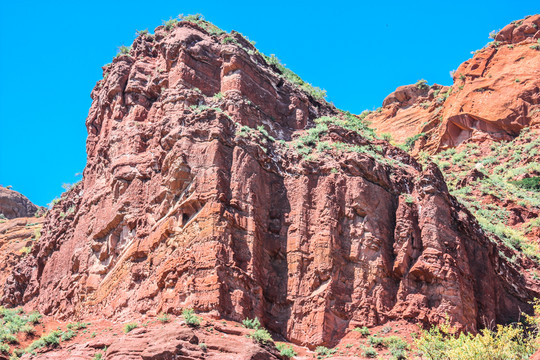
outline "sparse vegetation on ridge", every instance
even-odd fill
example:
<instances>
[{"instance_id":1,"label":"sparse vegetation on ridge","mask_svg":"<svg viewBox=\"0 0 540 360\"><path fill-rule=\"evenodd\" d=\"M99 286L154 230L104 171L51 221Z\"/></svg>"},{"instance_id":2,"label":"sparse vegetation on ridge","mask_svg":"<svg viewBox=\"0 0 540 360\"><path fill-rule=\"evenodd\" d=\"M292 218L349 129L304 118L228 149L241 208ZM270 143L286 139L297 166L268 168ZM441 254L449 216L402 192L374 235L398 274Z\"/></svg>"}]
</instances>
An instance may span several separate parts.
<instances>
[{"instance_id":1,"label":"sparse vegetation on ridge","mask_svg":"<svg viewBox=\"0 0 540 360\"><path fill-rule=\"evenodd\" d=\"M510 214L508 210L493 201L505 202L509 201L527 208L540 209L540 193L537 188L538 178L529 174L540 172L539 152L540 140L531 136L526 127L517 138L509 142L494 143L490 148L480 150L477 144L471 143L459 151L454 148L449 149L434 156L433 161L443 170L453 169L443 172L450 191L457 199L471 211L485 231L495 234L509 247L540 263L540 250L537 243L528 240L527 236L532 230L527 222L520 227L512 227L508 225ZM473 181L465 186L461 185L461 180L465 178L474 168L484 176Z\"/></svg>"},{"instance_id":2,"label":"sparse vegetation on ridge","mask_svg":"<svg viewBox=\"0 0 540 360\"><path fill-rule=\"evenodd\" d=\"M236 135L245 138L250 138L256 141L264 152L267 153L269 142L276 143L284 149L292 149L299 155L305 159L311 161L318 157L330 155L332 151L341 153L354 152L365 154L373 158L380 163L396 166L404 166L401 162L386 156L385 157L383 145L366 144L368 145L353 145L343 142L323 141L322 137L328 133L329 126L332 125L356 132L363 137L371 141L379 139L373 129L369 128L365 118L369 112L367 111L358 116L353 115L347 112L342 112L340 116L324 116L314 120L315 126L304 131L304 134L289 142L282 140L277 141L265 130L264 126L258 126L256 130L245 125L237 125ZM333 173L337 172L337 169L333 169Z\"/></svg>"},{"instance_id":3,"label":"sparse vegetation on ridge","mask_svg":"<svg viewBox=\"0 0 540 360\"><path fill-rule=\"evenodd\" d=\"M279 70L284 78L293 84L297 86L310 95L315 99L322 100L326 98L326 91L319 88L315 87L301 79L298 75L289 69L285 67L277 57L273 54L269 56L262 54L266 61L269 65L274 66Z\"/></svg>"}]
</instances>

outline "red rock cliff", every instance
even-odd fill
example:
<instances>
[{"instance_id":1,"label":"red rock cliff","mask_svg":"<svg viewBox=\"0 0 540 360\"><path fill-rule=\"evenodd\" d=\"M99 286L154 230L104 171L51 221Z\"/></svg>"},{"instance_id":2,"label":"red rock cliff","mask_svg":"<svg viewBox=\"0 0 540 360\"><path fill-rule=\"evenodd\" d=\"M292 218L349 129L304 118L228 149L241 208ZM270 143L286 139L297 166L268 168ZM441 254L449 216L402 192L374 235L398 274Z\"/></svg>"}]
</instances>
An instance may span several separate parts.
<instances>
[{"instance_id":1,"label":"red rock cliff","mask_svg":"<svg viewBox=\"0 0 540 360\"><path fill-rule=\"evenodd\" d=\"M367 118L379 133L389 132L397 142L403 143L409 137L422 133L427 133L431 139L425 148L432 151L457 146L472 137L489 137L508 140L518 135L521 129L528 126L540 124L540 15L535 15L508 25L497 34L494 42L475 53L474 57L460 65L454 74L454 83L451 89L437 85L430 87L419 84L400 87L385 100L381 109L371 114Z\"/></svg>"},{"instance_id":2,"label":"red rock cliff","mask_svg":"<svg viewBox=\"0 0 540 360\"><path fill-rule=\"evenodd\" d=\"M488 239L470 214L449 195L439 170L433 165L424 170L403 151L351 129L355 119L312 97L291 84L238 34L217 36L192 23L182 22L170 31L157 27L155 36L141 35L135 41L130 54L116 57L92 93L93 103L88 116L87 165L82 183L73 189L49 212L43 230L44 234L6 282L4 304L29 304L48 314L71 317L95 314L120 318L140 313L180 312L183 306L235 320L258 316L266 327L295 342L311 345L335 343L352 326L380 324L395 318L430 323L441 321L447 313L458 326L472 331L492 321L503 322L517 318L537 293L537 284L529 283L519 274L519 267L499 257L499 252L509 252Z\"/></svg>"}]
</instances>

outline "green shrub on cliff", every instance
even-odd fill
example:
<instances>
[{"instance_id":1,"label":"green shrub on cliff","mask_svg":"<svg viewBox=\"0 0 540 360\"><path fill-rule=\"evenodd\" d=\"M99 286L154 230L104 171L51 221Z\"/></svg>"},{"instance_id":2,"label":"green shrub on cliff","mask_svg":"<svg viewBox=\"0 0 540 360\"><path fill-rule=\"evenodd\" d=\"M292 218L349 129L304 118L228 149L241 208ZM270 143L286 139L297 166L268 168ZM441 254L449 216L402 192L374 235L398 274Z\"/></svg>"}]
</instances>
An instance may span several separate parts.
<instances>
[{"instance_id":1,"label":"green shrub on cliff","mask_svg":"<svg viewBox=\"0 0 540 360\"><path fill-rule=\"evenodd\" d=\"M146 36L150 33L149 32L146 28L145 30L136 30L136 35L139 36Z\"/></svg>"},{"instance_id":2,"label":"green shrub on cliff","mask_svg":"<svg viewBox=\"0 0 540 360\"><path fill-rule=\"evenodd\" d=\"M137 323L129 323L124 326L124 332L127 333L128 333L139 326L138 325Z\"/></svg>"},{"instance_id":3,"label":"green shrub on cliff","mask_svg":"<svg viewBox=\"0 0 540 360\"><path fill-rule=\"evenodd\" d=\"M338 351L335 349L330 349L324 346L319 346L315 349L316 355L317 353L317 358L320 358L329 357L336 353Z\"/></svg>"},{"instance_id":4,"label":"green shrub on cliff","mask_svg":"<svg viewBox=\"0 0 540 360\"><path fill-rule=\"evenodd\" d=\"M18 341L17 337L10 333L4 333L0 335L0 342L2 342L12 344L17 344L18 342Z\"/></svg>"},{"instance_id":5,"label":"green shrub on cliff","mask_svg":"<svg viewBox=\"0 0 540 360\"><path fill-rule=\"evenodd\" d=\"M258 319L258 318L251 319L247 318L242 321L242 323L245 328L252 329L257 329L261 328L261 325L259 320Z\"/></svg>"},{"instance_id":6,"label":"green shrub on cliff","mask_svg":"<svg viewBox=\"0 0 540 360\"><path fill-rule=\"evenodd\" d=\"M118 52L117 56L122 55L129 55L129 54L131 50L131 46L128 46L122 45L118 48ZM69 189L66 189L66 191L69 191Z\"/></svg>"},{"instance_id":7,"label":"green shrub on cliff","mask_svg":"<svg viewBox=\"0 0 540 360\"><path fill-rule=\"evenodd\" d=\"M61 339L62 333L62 331L53 331L41 337L41 338L33 342L25 351L27 352L31 352L38 348L46 347L47 346L51 347L55 347L59 345Z\"/></svg>"},{"instance_id":8,"label":"green shrub on cliff","mask_svg":"<svg viewBox=\"0 0 540 360\"><path fill-rule=\"evenodd\" d=\"M426 80L422 79L420 80L418 80L415 85L418 89L429 89L429 85L428 85Z\"/></svg>"},{"instance_id":9,"label":"green shrub on cliff","mask_svg":"<svg viewBox=\"0 0 540 360\"><path fill-rule=\"evenodd\" d=\"M171 317L166 313L162 313L156 318L162 323L167 323L171 321Z\"/></svg>"},{"instance_id":10,"label":"green shrub on cliff","mask_svg":"<svg viewBox=\"0 0 540 360\"><path fill-rule=\"evenodd\" d=\"M540 177L529 177L531 178L526 178L521 180L511 181L509 182L514 185L528 190L540 192Z\"/></svg>"},{"instance_id":11,"label":"green shrub on cliff","mask_svg":"<svg viewBox=\"0 0 540 360\"><path fill-rule=\"evenodd\" d=\"M166 31L170 31L172 29L177 25L178 21L179 20L171 18L168 20L163 20L163 24L164 28Z\"/></svg>"},{"instance_id":12,"label":"green shrub on cliff","mask_svg":"<svg viewBox=\"0 0 540 360\"><path fill-rule=\"evenodd\" d=\"M178 18L182 21L190 22L196 24L208 32L209 34L218 36L225 33L223 30L211 23L205 20L203 15L201 14L194 14L186 15L180 14Z\"/></svg>"},{"instance_id":13,"label":"green shrub on cliff","mask_svg":"<svg viewBox=\"0 0 540 360\"><path fill-rule=\"evenodd\" d=\"M259 343L265 344L266 343L272 342L272 338L270 334L266 329L263 328L259 328L255 330L255 331L248 335L248 337L252 338L254 340Z\"/></svg>"},{"instance_id":14,"label":"green shrub on cliff","mask_svg":"<svg viewBox=\"0 0 540 360\"><path fill-rule=\"evenodd\" d=\"M276 348L280 351L280 355L289 358L291 358L297 355L297 354L292 347L293 346L286 346L286 345L282 343L278 343L277 345L276 343Z\"/></svg>"},{"instance_id":15,"label":"green shrub on cliff","mask_svg":"<svg viewBox=\"0 0 540 360\"><path fill-rule=\"evenodd\" d=\"M295 73L291 70L285 67L277 57L273 53L271 56L267 56L261 53L265 59L268 65L276 67L281 73L284 78L293 84L299 87L314 98L319 100L323 100L326 96L326 91L312 85L306 82L302 79Z\"/></svg>"},{"instance_id":16,"label":"green shrub on cliff","mask_svg":"<svg viewBox=\"0 0 540 360\"><path fill-rule=\"evenodd\" d=\"M62 341L67 341L76 336L77 334L77 332L73 330L69 330L67 331L62 333L61 338Z\"/></svg>"},{"instance_id":17,"label":"green shrub on cliff","mask_svg":"<svg viewBox=\"0 0 540 360\"><path fill-rule=\"evenodd\" d=\"M182 313L183 318L187 325L191 326L196 327L200 325L201 319L200 317L196 316L193 309L184 309Z\"/></svg>"},{"instance_id":18,"label":"green shrub on cliff","mask_svg":"<svg viewBox=\"0 0 540 360\"><path fill-rule=\"evenodd\" d=\"M67 327L69 330L73 330L86 329L89 324L90 326L90 323L78 322L74 323L69 323L67 326Z\"/></svg>"},{"instance_id":19,"label":"green shrub on cliff","mask_svg":"<svg viewBox=\"0 0 540 360\"><path fill-rule=\"evenodd\" d=\"M361 328L357 327L352 330L358 332L363 336L365 337L369 335L370 335L370 330L365 326Z\"/></svg>"}]
</instances>

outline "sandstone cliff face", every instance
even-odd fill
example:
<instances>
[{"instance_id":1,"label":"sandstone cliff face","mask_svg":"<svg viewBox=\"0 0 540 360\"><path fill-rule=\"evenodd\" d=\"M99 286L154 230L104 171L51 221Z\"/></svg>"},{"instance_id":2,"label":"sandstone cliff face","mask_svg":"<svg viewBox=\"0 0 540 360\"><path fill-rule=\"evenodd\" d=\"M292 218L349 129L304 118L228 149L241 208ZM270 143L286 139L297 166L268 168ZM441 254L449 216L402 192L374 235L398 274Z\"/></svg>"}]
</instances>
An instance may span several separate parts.
<instances>
[{"instance_id":1,"label":"sandstone cliff face","mask_svg":"<svg viewBox=\"0 0 540 360\"><path fill-rule=\"evenodd\" d=\"M434 151L459 145L470 138L489 136L499 140L508 140L518 135L522 128L540 123L540 45L538 41L540 37L540 15L535 15L508 25L497 34L495 42L476 52L473 58L463 63L454 73L454 84L449 92L436 85L423 92L432 94L436 92L436 96L410 97L415 101L397 102L388 101L405 89L414 90L415 86L401 87L384 101L381 111L373 113L367 118L379 133L388 132L399 142L404 142L406 138L422 133L428 133L430 140L425 148Z\"/></svg>"},{"instance_id":2,"label":"sandstone cliff face","mask_svg":"<svg viewBox=\"0 0 540 360\"><path fill-rule=\"evenodd\" d=\"M82 183L66 194L47 216L43 236L8 279L2 302L11 305L28 304L47 314L68 317L95 315L127 319L135 314L180 313L183 307L234 320L257 316L267 328L295 342L309 345L332 344L353 326L380 324L395 318L434 324L447 315L460 328L474 330L492 321L503 322L517 318L520 312L529 309L528 301L538 294L538 284L524 279L517 266L505 260L499 253L514 254L488 239L469 212L450 196L439 169L432 164L423 170L409 155L385 142L350 129L356 119L304 93L280 76L278 67L272 66L239 34L215 36L193 23L183 22L169 31L159 26L154 36L139 35L129 55L121 55L104 69L105 77L92 92L93 103L88 116L87 165Z\"/></svg>"},{"instance_id":3,"label":"sandstone cliff face","mask_svg":"<svg viewBox=\"0 0 540 360\"><path fill-rule=\"evenodd\" d=\"M402 86L399 87L384 100L382 107L376 111L369 114L366 119L376 130L379 135L389 134L393 140L400 144L404 144L410 138L418 134L433 132L439 125L441 120L443 99L450 91L449 87L435 84L430 87L421 82L417 84Z\"/></svg>"},{"instance_id":4,"label":"sandstone cliff face","mask_svg":"<svg viewBox=\"0 0 540 360\"><path fill-rule=\"evenodd\" d=\"M5 218L10 219L26 217L32 217L38 212L42 212L45 210L43 208L35 205L27 198L23 195L17 192L7 188L0 186L0 214L4 215Z\"/></svg>"}]
</instances>

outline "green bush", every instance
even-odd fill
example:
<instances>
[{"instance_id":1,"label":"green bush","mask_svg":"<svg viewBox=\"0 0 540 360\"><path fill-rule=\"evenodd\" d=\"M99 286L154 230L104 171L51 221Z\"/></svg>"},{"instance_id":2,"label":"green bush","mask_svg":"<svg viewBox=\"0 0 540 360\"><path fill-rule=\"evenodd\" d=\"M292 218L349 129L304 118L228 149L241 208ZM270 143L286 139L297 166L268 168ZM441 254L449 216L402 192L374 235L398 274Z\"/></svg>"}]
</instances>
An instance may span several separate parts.
<instances>
[{"instance_id":1,"label":"green bush","mask_svg":"<svg viewBox=\"0 0 540 360\"><path fill-rule=\"evenodd\" d=\"M171 319L169 315L165 313L163 313L156 318L162 323L167 323L171 321Z\"/></svg>"},{"instance_id":2,"label":"green bush","mask_svg":"<svg viewBox=\"0 0 540 360\"><path fill-rule=\"evenodd\" d=\"M370 348L366 348L363 352L363 356L369 358L376 358L378 355L377 350L372 347L368 347Z\"/></svg>"},{"instance_id":3,"label":"green bush","mask_svg":"<svg viewBox=\"0 0 540 360\"><path fill-rule=\"evenodd\" d=\"M267 330L263 328L259 328L247 336L249 337L256 341L256 342L264 344L265 343L272 342L272 338L270 334Z\"/></svg>"},{"instance_id":4,"label":"green bush","mask_svg":"<svg viewBox=\"0 0 540 360\"><path fill-rule=\"evenodd\" d=\"M178 21L177 19L170 18L170 19L166 21L164 19L163 23L165 31L169 31L175 27L177 25Z\"/></svg>"},{"instance_id":5,"label":"green bush","mask_svg":"<svg viewBox=\"0 0 540 360\"><path fill-rule=\"evenodd\" d=\"M124 326L124 332L127 333L128 333L139 326L138 325L137 323L129 323Z\"/></svg>"},{"instance_id":6,"label":"green bush","mask_svg":"<svg viewBox=\"0 0 540 360\"><path fill-rule=\"evenodd\" d=\"M10 333L5 333L0 335L0 342L3 342L11 344L17 344L18 342L18 340L16 336Z\"/></svg>"},{"instance_id":7,"label":"green bush","mask_svg":"<svg viewBox=\"0 0 540 360\"><path fill-rule=\"evenodd\" d=\"M390 352L394 360L403 360L407 359L407 353L405 350L401 349L391 349Z\"/></svg>"},{"instance_id":8,"label":"green bush","mask_svg":"<svg viewBox=\"0 0 540 360\"><path fill-rule=\"evenodd\" d=\"M201 319L200 317L196 316L193 309L184 309L182 313L182 315L187 325L191 326L196 327L200 325Z\"/></svg>"},{"instance_id":9,"label":"green bush","mask_svg":"<svg viewBox=\"0 0 540 360\"><path fill-rule=\"evenodd\" d=\"M383 339L383 345L389 349L391 354L394 359L398 360L407 359L407 351L409 346L404 340L397 336L390 336Z\"/></svg>"},{"instance_id":10,"label":"green bush","mask_svg":"<svg viewBox=\"0 0 540 360\"><path fill-rule=\"evenodd\" d=\"M376 336L369 336L368 339L369 344L373 346L378 347L384 346L384 339L375 335Z\"/></svg>"},{"instance_id":11,"label":"green bush","mask_svg":"<svg viewBox=\"0 0 540 360\"><path fill-rule=\"evenodd\" d=\"M35 325L40 323L42 316L40 313L36 312L32 312L28 314L27 319L28 322Z\"/></svg>"},{"instance_id":12,"label":"green bush","mask_svg":"<svg viewBox=\"0 0 540 360\"><path fill-rule=\"evenodd\" d=\"M364 336L365 337L369 335L370 335L370 330L365 326L361 328L357 327L353 329L353 331L360 332L360 334Z\"/></svg>"},{"instance_id":13,"label":"green bush","mask_svg":"<svg viewBox=\"0 0 540 360\"><path fill-rule=\"evenodd\" d=\"M118 54L116 55L129 55L129 53L131 50L131 46L127 46L123 45L119 47Z\"/></svg>"},{"instance_id":14,"label":"green bush","mask_svg":"<svg viewBox=\"0 0 540 360\"><path fill-rule=\"evenodd\" d=\"M74 323L71 323L67 325L67 328L70 330L76 330L83 329L87 328L88 325L90 325L90 323L78 322Z\"/></svg>"},{"instance_id":15,"label":"green bush","mask_svg":"<svg viewBox=\"0 0 540 360\"><path fill-rule=\"evenodd\" d=\"M22 332L31 335L35 334L36 330L35 329L31 324L27 323L20 328L20 332Z\"/></svg>"},{"instance_id":16,"label":"green bush","mask_svg":"<svg viewBox=\"0 0 540 360\"><path fill-rule=\"evenodd\" d=\"M416 345L420 353L430 360L480 360L493 359L516 360L527 359L535 352L535 339L532 337L527 337L523 328L519 326L506 326L498 325L495 330L482 329L479 333L475 335L462 333L458 335L455 332L447 323L439 327L434 327L427 331L423 331L421 335L416 341Z\"/></svg>"},{"instance_id":17,"label":"green bush","mask_svg":"<svg viewBox=\"0 0 540 360\"><path fill-rule=\"evenodd\" d=\"M10 350L10 346L4 343L1 343L0 346L0 353L7 354L9 354Z\"/></svg>"},{"instance_id":18,"label":"green bush","mask_svg":"<svg viewBox=\"0 0 540 360\"><path fill-rule=\"evenodd\" d=\"M404 144L400 146L399 146L402 150L407 151L408 151L412 150L415 144L418 140L426 135L425 133L419 133L421 134L417 134L406 139Z\"/></svg>"},{"instance_id":19,"label":"green bush","mask_svg":"<svg viewBox=\"0 0 540 360\"><path fill-rule=\"evenodd\" d=\"M242 323L245 328L252 329L257 329L261 328L261 325L258 319L258 318L251 319L247 318L242 321Z\"/></svg>"},{"instance_id":20,"label":"green bush","mask_svg":"<svg viewBox=\"0 0 540 360\"><path fill-rule=\"evenodd\" d=\"M62 333L61 338L62 341L67 341L76 336L77 334L76 332L72 330L68 330L68 331Z\"/></svg>"},{"instance_id":21,"label":"green bush","mask_svg":"<svg viewBox=\"0 0 540 360\"><path fill-rule=\"evenodd\" d=\"M510 181L510 183L517 186L528 190L540 192L540 177L532 177L528 178L525 178L521 180L514 181Z\"/></svg>"},{"instance_id":22,"label":"green bush","mask_svg":"<svg viewBox=\"0 0 540 360\"><path fill-rule=\"evenodd\" d=\"M330 349L324 346L318 346L315 350L316 354L319 356L323 357L327 357L331 356L337 352L337 350L335 349Z\"/></svg>"},{"instance_id":23,"label":"green bush","mask_svg":"<svg viewBox=\"0 0 540 360\"><path fill-rule=\"evenodd\" d=\"M48 334L44 335L39 339L33 342L26 350L26 352L31 352L36 349L38 348L47 347L45 346L55 347L59 345L62 332L60 331L53 331Z\"/></svg>"},{"instance_id":24,"label":"green bush","mask_svg":"<svg viewBox=\"0 0 540 360\"><path fill-rule=\"evenodd\" d=\"M408 349L408 344L401 338L397 336L390 336L383 339L383 342L386 347L392 350L393 349L398 349L403 350Z\"/></svg>"},{"instance_id":25,"label":"green bush","mask_svg":"<svg viewBox=\"0 0 540 360\"><path fill-rule=\"evenodd\" d=\"M278 343L277 345L276 343L276 348L280 351L280 355L283 356L290 358L291 358L297 355L297 353L293 350L292 346L286 346L286 345L282 343Z\"/></svg>"},{"instance_id":26,"label":"green bush","mask_svg":"<svg viewBox=\"0 0 540 360\"><path fill-rule=\"evenodd\" d=\"M222 45L223 44L236 44L238 43L237 40L230 36L228 36L226 37L221 40Z\"/></svg>"},{"instance_id":27,"label":"green bush","mask_svg":"<svg viewBox=\"0 0 540 360\"><path fill-rule=\"evenodd\" d=\"M429 89L429 85L428 85L426 80L422 79L420 80L418 80L415 85L418 89Z\"/></svg>"}]
</instances>

